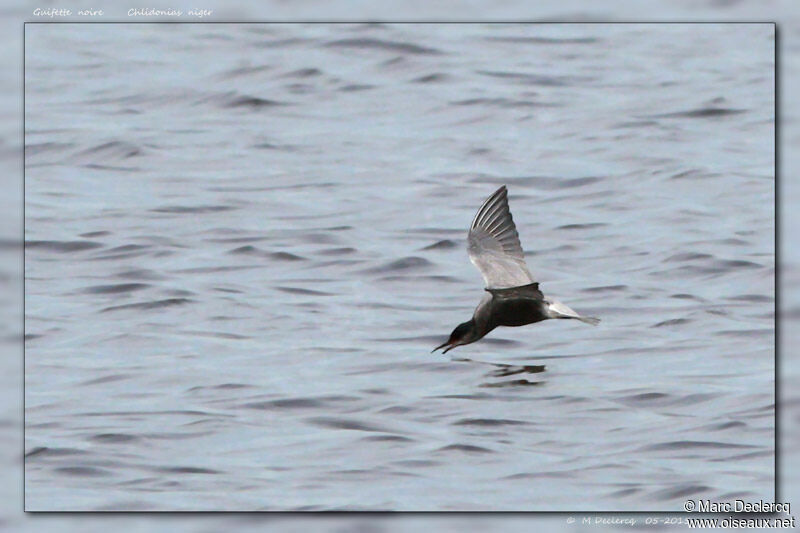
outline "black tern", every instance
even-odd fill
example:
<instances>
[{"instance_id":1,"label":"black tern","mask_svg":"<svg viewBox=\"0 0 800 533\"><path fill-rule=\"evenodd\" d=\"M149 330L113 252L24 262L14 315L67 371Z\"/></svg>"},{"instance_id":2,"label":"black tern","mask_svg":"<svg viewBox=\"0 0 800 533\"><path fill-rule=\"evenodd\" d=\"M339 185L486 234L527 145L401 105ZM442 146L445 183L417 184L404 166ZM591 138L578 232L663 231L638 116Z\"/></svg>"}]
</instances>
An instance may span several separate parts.
<instances>
[{"instance_id":1,"label":"black tern","mask_svg":"<svg viewBox=\"0 0 800 533\"><path fill-rule=\"evenodd\" d=\"M508 204L506 185L502 186L484 202L472 221L468 235L468 253L471 261L481 273L485 281L486 292L474 311L473 317L455 328L447 341L432 351L445 348L444 353L458 346L469 344L477 341L499 326L517 327L550 319L576 319L592 325L600 323L598 318L582 316L566 305L554 299L544 296L526 264L519 238Z\"/></svg>"}]
</instances>

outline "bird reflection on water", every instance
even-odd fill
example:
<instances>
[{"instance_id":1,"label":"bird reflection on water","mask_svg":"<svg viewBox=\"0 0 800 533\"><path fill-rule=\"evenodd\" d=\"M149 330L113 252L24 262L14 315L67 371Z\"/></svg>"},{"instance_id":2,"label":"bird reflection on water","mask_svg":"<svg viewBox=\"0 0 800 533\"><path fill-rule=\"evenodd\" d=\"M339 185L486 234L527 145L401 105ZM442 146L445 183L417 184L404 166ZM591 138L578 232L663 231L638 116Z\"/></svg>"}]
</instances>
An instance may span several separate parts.
<instances>
[{"instance_id":1,"label":"bird reflection on water","mask_svg":"<svg viewBox=\"0 0 800 533\"><path fill-rule=\"evenodd\" d=\"M450 360L454 362L460 362L485 365L495 367L484 375L491 378L502 378L512 376L521 376L527 374L539 374L545 372L546 368L545 365L517 365L479 361L468 358L462 358L454 357ZM495 387L526 386L541 385L546 382L543 380L531 381L527 379L518 378L513 380L488 382L479 386L484 387Z\"/></svg>"}]
</instances>

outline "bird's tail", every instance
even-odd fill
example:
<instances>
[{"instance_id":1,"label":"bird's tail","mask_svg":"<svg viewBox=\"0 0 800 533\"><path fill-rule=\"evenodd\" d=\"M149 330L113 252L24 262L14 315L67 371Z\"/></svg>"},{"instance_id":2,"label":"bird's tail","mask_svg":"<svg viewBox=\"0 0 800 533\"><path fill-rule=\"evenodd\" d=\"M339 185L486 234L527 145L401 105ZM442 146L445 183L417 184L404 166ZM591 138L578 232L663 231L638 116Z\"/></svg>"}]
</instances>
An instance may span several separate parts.
<instances>
[{"instance_id":1,"label":"bird's tail","mask_svg":"<svg viewBox=\"0 0 800 533\"><path fill-rule=\"evenodd\" d=\"M581 316L576 312L565 304L557 300L552 300L548 302L548 310L550 318L555 318L576 319L591 325L596 326L600 321L600 319L593 317L587 317Z\"/></svg>"}]
</instances>

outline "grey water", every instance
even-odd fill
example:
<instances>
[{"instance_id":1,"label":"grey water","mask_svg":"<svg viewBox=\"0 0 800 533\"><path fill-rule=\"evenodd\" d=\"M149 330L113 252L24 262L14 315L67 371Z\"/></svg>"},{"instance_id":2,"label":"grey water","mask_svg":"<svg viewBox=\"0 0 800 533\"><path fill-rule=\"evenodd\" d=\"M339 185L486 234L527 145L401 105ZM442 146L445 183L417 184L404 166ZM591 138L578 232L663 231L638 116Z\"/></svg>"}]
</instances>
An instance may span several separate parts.
<instances>
[{"instance_id":1,"label":"grey water","mask_svg":"<svg viewBox=\"0 0 800 533\"><path fill-rule=\"evenodd\" d=\"M770 25L637 24L294 24L134 25L28 24L25 45L25 498L27 510L611 510L680 511L686 498L768 500L774 498L774 27ZM565 320L497 330L481 341L443 355L429 352L470 315L482 292L482 280L465 253L466 230L481 201L504 183L529 265L545 292L602 321L596 328Z\"/></svg>"}]
</instances>

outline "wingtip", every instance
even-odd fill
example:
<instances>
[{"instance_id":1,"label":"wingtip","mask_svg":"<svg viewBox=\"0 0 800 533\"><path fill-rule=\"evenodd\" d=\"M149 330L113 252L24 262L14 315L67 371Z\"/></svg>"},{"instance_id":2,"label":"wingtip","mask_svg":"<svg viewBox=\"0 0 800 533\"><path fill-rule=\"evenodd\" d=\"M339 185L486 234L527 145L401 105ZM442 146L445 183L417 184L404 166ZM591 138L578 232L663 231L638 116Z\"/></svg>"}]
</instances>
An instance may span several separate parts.
<instances>
[{"instance_id":1,"label":"wingtip","mask_svg":"<svg viewBox=\"0 0 800 533\"><path fill-rule=\"evenodd\" d=\"M496 199L496 198L505 194L507 195L507 186L504 184L497 189L486 199L485 204L490 202L490 200Z\"/></svg>"},{"instance_id":2,"label":"wingtip","mask_svg":"<svg viewBox=\"0 0 800 533\"><path fill-rule=\"evenodd\" d=\"M507 186L504 184L496 191L495 195L507 204L508 202L508 196L509 194Z\"/></svg>"}]
</instances>

